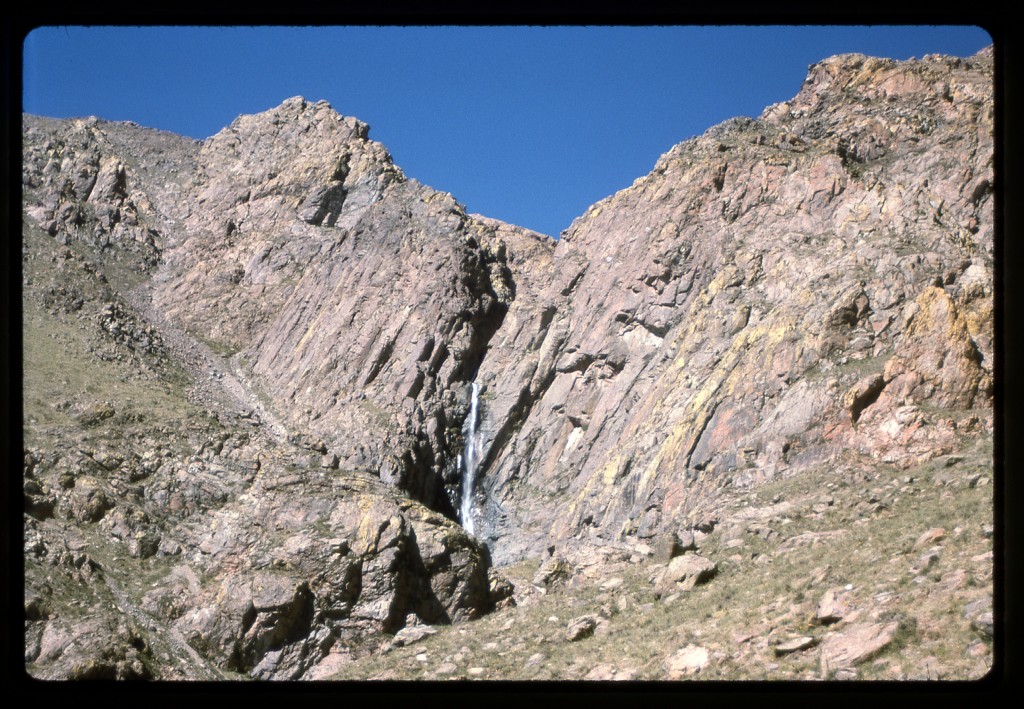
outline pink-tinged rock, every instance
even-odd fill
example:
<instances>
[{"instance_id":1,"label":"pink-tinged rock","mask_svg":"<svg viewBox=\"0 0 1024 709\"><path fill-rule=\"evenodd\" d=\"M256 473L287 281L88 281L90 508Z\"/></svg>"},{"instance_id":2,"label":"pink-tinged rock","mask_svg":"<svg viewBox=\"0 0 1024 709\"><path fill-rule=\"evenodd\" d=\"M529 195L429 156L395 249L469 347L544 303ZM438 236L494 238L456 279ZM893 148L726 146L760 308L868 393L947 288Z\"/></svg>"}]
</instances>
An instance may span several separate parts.
<instances>
[{"instance_id":1,"label":"pink-tinged rock","mask_svg":"<svg viewBox=\"0 0 1024 709\"><path fill-rule=\"evenodd\" d=\"M120 124L24 117L25 254L24 300L89 321L98 297L120 298L118 277L77 279L82 254L138 271L141 308L164 333L197 334L239 365L238 389L266 400L244 425L251 436L243 468L227 464L240 440L148 466L146 484L126 489L121 475L138 473L119 436L119 465L97 459L51 485L61 526L28 518L26 578L51 574L41 551L60 548L58 527L91 524L89 538L116 528L135 501L204 575L200 589L165 578L148 598L158 623L175 623L199 657L178 664L191 677L208 661L264 678L291 679L315 666L330 648L398 629L409 611L458 622L510 599L507 585L489 585L486 550L454 523L417 505L457 510L472 378L479 392L476 536L492 541L495 561L531 558L572 541L618 539L643 564L657 539L690 523L698 546L714 525L695 524L735 490L781 475L793 477L846 451L903 467L992 433L993 287L993 61L990 51L968 59L933 57L902 63L847 54L815 64L798 96L754 119L728 121L667 151L651 173L579 215L560 241L468 213L453 198L406 179L364 124L297 97L259 116L245 116L203 143ZM41 678L67 678L75 641L32 629ZM135 417L133 407L118 400L68 422L100 440ZM711 562L692 556L664 570L664 599L707 579ZM835 641L831 658L851 663L881 640L854 625ZM261 440L271 424L322 442L277 454ZM105 357L128 321L103 317L100 332ZM87 663L88 674L134 672L128 636L122 668ZM49 610L82 630L85 622L55 594ZM100 660L113 627L104 620L88 640ZM823 532L790 538L778 551L830 542ZM693 649L676 664L684 677L707 661ZM151 349L149 331L136 353L114 349L110 366ZM116 581L128 571L114 562L93 577ZM325 474L320 456L330 450L344 472ZM78 282L87 298L43 292ZM992 568L990 552L970 567L981 581ZM111 620L127 613L99 602L91 607ZM537 582L552 589L561 570L549 567ZM235 377L220 365L202 387ZM971 617L982 633L992 622L981 610ZM651 605L620 593L621 608Z\"/></svg>"},{"instance_id":2,"label":"pink-tinged rock","mask_svg":"<svg viewBox=\"0 0 1024 709\"><path fill-rule=\"evenodd\" d=\"M681 649L668 659L665 664L668 679L673 680L683 679L698 674L708 665L710 658L708 650L704 647L696 646L691 644Z\"/></svg>"},{"instance_id":3,"label":"pink-tinged rock","mask_svg":"<svg viewBox=\"0 0 1024 709\"><path fill-rule=\"evenodd\" d=\"M847 601L848 593L841 588L832 588L827 590L819 602L815 616L815 620L824 625L832 624L841 620L848 614L850 609Z\"/></svg>"},{"instance_id":4,"label":"pink-tinged rock","mask_svg":"<svg viewBox=\"0 0 1024 709\"><path fill-rule=\"evenodd\" d=\"M781 656L808 649L817 644L818 640L811 636L800 636L783 641L774 647L774 655Z\"/></svg>"},{"instance_id":5,"label":"pink-tinged rock","mask_svg":"<svg viewBox=\"0 0 1024 709\"><path fill-rule=\"evenodd\" d=\"M839 634L826 639L821 645L821 673L827 677L833 675L837 670L853 668L876 656L892 643L899 626L896 621L884 624L876 623L856 625Z\"/></svg>"},{"instance_id":6,"label":"pink-tinged rock","mask_svg":"<svg viewBox=\"0 0 1024 709\"><path fill-rule=\"evenodd\" d=\"M852 421L856 422L865 408L873 404L885 386L885 379L879 374L874 374L863 378L847 391L843 400L844 405L850 416Z\"/></svg>"},{"instance_id":7,"label":"pink-tinged rock","mask_svg":"<svg viewBox=\"0 0 1024 709\"><path fill-rule=\"evenodd\" d=\"M566 630L565 637L567 641L572 642L584 639L593 635L598 623L597 618L590 615L586 615L572 620Z\"/></svg>"},{"instance_id":8,"label":"pink-tinged rock","mask_svg":"<svg viewBox=\"0 0 1024 709\"><path fill-rule=\"evenodd\" d=\"M968 323L955 300L940 287L928 287L923 290L914 302L917 308L904 330L894 357L886 363L884 375L897 395L908 396L917 400L928 399L935 405L970 408L979 396L986 398L991 391L991 378L981 365L983 358L969 330Z\"/></svg>"},{"instance_id":9,"label":"pink-tinged rock","mask_svg":"<svg viewBox=\"0 0 1024 709\"><path fill-rule=\"evenodd\" d=\"M327 655L302 676L301 680L313 681L329 679L333 675L340 671L345 665L350 664L353 660L350 654L346 652L332 652Z\"/></svg>"},{"instance_id":10,"label":"pink-tinged rock","mask_svg":"<svg viewBox=\"0 0 1024 709\"><path fill-rule=\"evenodd\" d=\"M401 647L409 645L424 639L437 633L437 629L430 626L407 626L395 634L391 644L395 647Z\"/></svg>"},{"instance_id":11,"label":"pink-tinged rock","mask_svg":"<svg viewBox=\"0 0 1024 709\"><path fill-rule=\"evenodd\" d=\"M912 548L915 552L931 546L945 539L947 533L945 529L940 527L936 527L926 531L917 539Z\"/></svg>"},{"instance_id":12,"label":"pink-tinged rock","mask_svg":"<svg viewBox=\"0 0 1024 709\"><path fill-rule=\"evenodd\" d=\"M712 561L694 553L688 553L671 560L661 576L656 589L664 595L674 590L691 590L697 585L712 579L717 572L717 565Z\"/></svg>"}]
</instances>

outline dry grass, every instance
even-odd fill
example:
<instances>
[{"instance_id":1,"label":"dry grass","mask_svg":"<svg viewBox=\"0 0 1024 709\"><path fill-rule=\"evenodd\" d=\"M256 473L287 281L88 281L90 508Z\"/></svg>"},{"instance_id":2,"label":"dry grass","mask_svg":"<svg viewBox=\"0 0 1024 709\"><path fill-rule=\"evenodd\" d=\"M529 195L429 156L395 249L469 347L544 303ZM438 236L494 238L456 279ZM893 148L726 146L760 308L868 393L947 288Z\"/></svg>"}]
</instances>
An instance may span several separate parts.
<instances>
[{"instance_id":1,"label":"dry grass","mask_svg":"<svg viewBox=\"0 0 1024 709\"><path fill-rule=\"evenodd\" d=\"M900 621L898 636L881 654L856 668L860 679L978 679L992 666L991 640L981 641L962 614L967 602L991 594L992 560L978 557L993 548L982 527L992 523L991 441L983 441L960 452L964 460L948 468L941 459L904 471L885 466L852 463L840 470L823 466L787 480L777 480L735 501L750 508L767 507L773 499L791 503L789 511L766 518L762 523L779 534L768 541L748 531L738 535L742 546L728 545L729 518L702 543L701 553L719 563L719 576L694 590L658 599L650 576L658 570L653 563L610 562L593 579L578 575L568 586L543 594L528 589L538 560L502 570L516 584L522 604L471 623L439 628L437 634L411 646L358 659L345 666L335 679L433 679L542 680L582 679L600 664L644 681L666 679L665 661L679 648L692 644L707 648L712 659L695 680L820 680L819 647L777 657L773 647L792 636L809 635L819 640L854 623ZM817 605L827 588L848 587L852 619L828 628L814 622ZM937 526L947 530L938 559L925 571L912 570L926 549L912 549L920 534ZM571 618L593 613L603 619L594 637L571 643L563 636ZM818 534L819 542L802 546L786 540L810 538ZM601 589L601 584L616 577L623 580L615 589Z\"/></svg>"},{"instance_id":2,"label":"dry grass","mask_svg":"<svg viewBox=\"0 0 1024 709\"><path fill-rule=\"evenodd\" d=\"M55 277L50 259L66 251L87 260L74 245L65 249L37 229L26 225L23 236L31 257L24 260L24 276L31 281L31 286L23 289L22 305L24 433L27 445L35 445L49 430L58 433L77 427L74 417L78 408L100 401L111 401L118 415L95 428L97 435L119 436L130 423L145 422L148 426L177 425L198 413L185 399L187 378L181 370L169 364L163 368L158 378L154 373L142 373L130 362L102 359L96 353L113 348L104 338L94 316L108 295L96 280L74 264ZM50 312L40 303L40 294L59 279L62 285L76 288L86 302L75 312Z\"/></svg>"}]
</instances>

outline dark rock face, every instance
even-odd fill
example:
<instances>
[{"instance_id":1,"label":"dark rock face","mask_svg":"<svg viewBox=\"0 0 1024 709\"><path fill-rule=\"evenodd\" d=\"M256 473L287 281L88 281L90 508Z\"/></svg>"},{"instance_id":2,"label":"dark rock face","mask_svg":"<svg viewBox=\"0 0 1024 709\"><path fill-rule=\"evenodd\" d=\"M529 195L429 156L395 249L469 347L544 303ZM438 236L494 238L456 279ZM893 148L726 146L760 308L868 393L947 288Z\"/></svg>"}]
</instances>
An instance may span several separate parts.
<instances>
[{"instance_id":1,"label":"dark rock face","mask_svg":"<svg viewBox=\"0 0 1024 709\"><path fill-rule=\"evenodd\" d=\"M39 677L223 678L230 671L273 680L320 676L328 653L374 653L408 623L461 623L511 601L512 589L491 564L570 547L652 544L668 567L659 584L666 595L708 580L717 566L692 552L718 521L713 509L723 490L757 484L854 451L902 466L951 452L954 440L992 432L992 60L986 52L965 60L935 56L906 64L845 54L814 65L799 95L753 119L732 120L669 150L649 174L580 216L559 241L465 211L453 198L406 179L364 124L298 97L260 115L244 116L201 144L128 124L24 118L26 370L64 379L59 398L42 375L26 384L29 441L25 452L26 664ZM475 537L457 524L472 382L478 393ZM535 584L557 586L570 562L552 555ZM58 366L46 359L52 341L67 349Z\"/></svg>"}]
</instances>

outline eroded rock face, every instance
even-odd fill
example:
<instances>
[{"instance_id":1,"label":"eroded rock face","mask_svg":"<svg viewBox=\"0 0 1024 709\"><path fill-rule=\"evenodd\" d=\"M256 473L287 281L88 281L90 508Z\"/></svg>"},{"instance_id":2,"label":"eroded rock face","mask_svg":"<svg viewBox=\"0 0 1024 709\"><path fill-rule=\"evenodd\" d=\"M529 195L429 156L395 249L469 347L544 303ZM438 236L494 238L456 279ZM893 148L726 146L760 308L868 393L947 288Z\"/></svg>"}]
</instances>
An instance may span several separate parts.
<instances>
[{"instance_id":1,"label":"eroded rock face","mask_svg":"<svg viewBox=\"0 0 1024 709\"><path fill-rule=\"evenodd\" d=\"M23 251L28 366L64 378L72 391L38 408L46 382L26 387L34 441L25 454L26 664L39 677L223 678L228 671L272 680L327 676L339 657L381 650L403 626L467 621L511 600L512 588L491 563L549 554L534 584L555 589L573 568L561 552L593 544L653 549L667 565L659 590L672 594L708 579L716 564L692 553L718 522L714 506L722 491L792 474L852 450L901 466L949 452L959 438L991 432L993 336L992 59L985 51L967 60L931 57L905 64L847 54L816 64L794 100L770 107L756 120L734 119L669 150L650 173L578 218L559 241L467 212L453 198L406 179L364 124L298 97L197 142L127 124L25 118ZM471 382L479 393L475 536L457 524ZM69 363L89 362L85 379L45 361L50 341L70 345ZM667 670L672 677L699 671L707 659L685 657ZM843 615L835 598L820 614L823 624Z\"/></svg>"},{"instance_id":2,"label":"eroded rock face","mask_svg":"<svg viewBox=\"0 0 1024 709\"><path fill-rule=\"evenodd\" d=\"M484 391L485 469L480 477L485 509L482 535L491 538L497 558L511 558L556 539L626 540L687 527L688 515L710 504L722 485L748 485L828 458L848 446L898 463L935 455L957 435L958 416L928 415L921 406L978 410L987 427L991 422L992 148L991 57L984 53L966 60L934 56L906 64L846 54L814 65L800 93L792 101L770 107L756 120L736 118L670 150L651 173L577 218L549 257L538 262L548 286L529 298L519 295L496 338L477 378Z\"/></svg>"},{"instance_id":3,"label":"eroded rock face","mask_svg":"<svg viewBox=\"0 0 1024 709\"><path fill-rule=\"evenodd\" d=\"M367 125L338 115L324 102L311 104L297 97L259 116L244 116L203 144L198 156L197 208L183 220L183 240L171 253L153 298L164 311L200 337L237 354L237 360L280 417L295 427L320 434L344 467L371 470L436 509L450 512L458 495L457 451L462 447L461 424L465 416L467 388L515 293L501 233L522 231L469 217L452 198L406 179L382 146L367 139Z\"/></svg>"},{"instance_id":4,"label":"eroded rock face","mask_svg":"<svg viewBox=\"0 0 1024 709\"><path fill-rule=\"evenodd\" d=\"M37 642L32 644L26 658L46 668L36 675L45 680L128 679L153 679L149 666L153 659L151 652L135 627L107 618L90 618L70 620L55 620L45 623Z\"/></svg>"},{"instance_id":5,"label":"eroded rock face","mask_svg":"<svg viewBox=\"0 0 1024 709\"><path fill-rule=\"evenodd\" d=\"M405 180L381 146L366 139L366 125L338 116L327 104L294 99L263 115L244 117L203 144L95 119L73 122L26 118L26 226L26 256L41 282L26 282L25 301L46 310L31 327L68 329L124 382L135 376L117 368L140 365L155 387L173 393L187 374L189 401L207 408L176 421L161 411L133 412L131 402L65 400L54 407L75 416L47 449L27 450L25 497L33 587L44 600L51 567L65 570L68 585L87 584L78 603L105 623L127 614L165 632L157 676L217 678L226 670L272 679L299 678L339 646L369 653L408 622L447 623L477 618L511 594L491 568L487 549L449 518L460 484L453 451L460 448L466 387L514 294L499 233L522 231L470 218L450 197ZM85 634L79 652L103 675L131 676L134 661L114 667L97 634ZM160 228L153 243L129 244L109 212ZM37 654L27 660L37 676L70 677L78 670L54 669L57 655ZM128 557L154 578L136 589ZM45 239L55 236L63 251L47 261ZM85 536L67 548L68 523L79 526ZM26 633L36 637L47 617L37 612ZM230 365L206 347L222 355L242 349ZM267 402L245 396L275 391ZM114 546L92 552L97 539ZM68 602L61 589L51 607ZM186 449L164 450L156 440Z\"/></svg>"},{"instance_id":6,"label":"eroded rock face","mask_svg":"<svg viewBox=\"0 0 1024 709\"><path fill-rule=\"evenodd\" d=\"M95 118L61 121L25 115L23 142L23 168L24 212L60 244L82 243L105 253L127 252L145 271L154 268L162 251L165 235L183 210L183 194L194 167L196 144L190 139L154 130L143 130L131 124L112 124ZM138 159L140 147L153 159L143 166ZM133 143L135 150L126 147L125 140Z\"/></svg>"}]
</instances>

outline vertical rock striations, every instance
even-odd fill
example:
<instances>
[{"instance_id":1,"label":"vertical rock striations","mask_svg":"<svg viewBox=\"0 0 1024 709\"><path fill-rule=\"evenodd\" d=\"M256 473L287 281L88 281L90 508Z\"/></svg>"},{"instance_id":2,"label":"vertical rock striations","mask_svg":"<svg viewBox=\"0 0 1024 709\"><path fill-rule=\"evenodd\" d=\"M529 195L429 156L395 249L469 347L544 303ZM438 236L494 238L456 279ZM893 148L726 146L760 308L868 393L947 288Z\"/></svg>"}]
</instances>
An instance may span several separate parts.
<instances>
[{"instance_id":1,"label":"vertical rock striations","mask_svg":"<svg viewBox=\"0 0 1024 709\"><path fill-rule=\"evenodd\" d=\"M338 115L324 102L311 104L297 97L264 114L242 117L203 144L198 160L200 181L194 210L184 221L184 239L172 255L155 297L163 310L202 338L232 353L272 409L296 429L314 432L339 456L342 467L370 470L434 508L451 513L459 492L455 455L462 445L460 429L467 408L468 384L506 312L513 290L497 228L469 217L451 197L405 179L382 146L367 139L367 125Z\"/></svg>"},{"instance_id":2,"label":"vertical rock striations","mask_svg":"<svg viewBox=\"0 0 1024 709\"><path fill-rule=\"evenodd\" d=\"M128 124L24 117L24 191L26 664L39 677L223 678L230 671L270 679L329 676L339 662L386 647L381 637L408 624L456 622L486 613L512 592L489 565L572 545L631 546L655 536L679 540L707 527L724 492L857 455L905 467L954 450L965 438L991 435L993 375L993 84L991 50L966 59L931 56L904 63L845 54L813 65L799 95L752 118L733 119L670 149L647 176L590 208L558 240L467 212L452 198L406 178L364 124L300 97L236 122L201 143ZM459 459L470 443L472 477Z\"/></svg>"},{"instance_id":3,"label":"vertical rock striations","mask_svg":"<svg viewBox=\"0 0 1024 709\"><path fill-rule=\"evenodd\" d=\"M795 99L770 107L756 120L735 118L669 150L646 177L596 205L574 222L550 256L533 267L544 275L528 309L516 303L517 323L500 331L478 377L490 397L484 409L486 467L479 478L489 505L485 530L499 558L568 538L621 541L685 525L686 516L727 485L748 485L852 449L898 462L936 454L973 420L972 406L991 427L993 207L991 55L987 51L966 60L936 56L902 63L850 54L814 65Z\"/></svg>"},{"instance_id":4,"label":"vertical rock striations","mask_svg":"<svg viewBox=\"0 0 1024 709\"><path fill-rule=\"evenodd\" d=\"M96 336L82 320L95 309L105 348L100 360L150 366L150 387L166 392L181 419L166 411L134 411L135 399L84 406L74 425L40 430L42 448L27 455L26 504L32 549L28 585L45 604L69 601L50 581L53 563L64 568L94 614L116 625L125 613L135 620L123 633L128 650L81 630L71 652L33 648L26 657L35 675L57 679L93 674L127 676L159 663L158 677L214 677L227 670L275 680L300 677L333 652L373 652L380 636L411 622L443 623L475 618L508 594L505 586L491 592L488 550L451 520L461 490L456 458L471 379L514 294L497 225L470 218L452 198L405 179L381 145L366 140L366 125L338 115L326 104L293 99L264 114L244 117L203 143L95 119L67 122L26 117L25 214L58 244L51 258L42 232L25 223L26 282L27 336L80 342L84 352L96 352ZM95 557L57 554L72 522L116 546L89 545ZM100 390L102 364L69 358L64 373L85 378L81 394ZM67 449L91 450L97 438L112 449L113 468L68 458ZM28 632L30 639L62 631L42 614ZM147 589L134 587L136 575L162 572ZM26 367L40 372L48 365L32 350ZM156 439L185 447L176 453L154 449ZM48 385L33 383L27 396L41 401ZM112 381L129 382L138 377L125 368ZM149 459L143 469L121 463ZM121 543L134 563L116 554ZM73 397L55 408L79 406ZM167 630L159 641L146 631Z\"/></svg>"}]
</instances>

